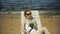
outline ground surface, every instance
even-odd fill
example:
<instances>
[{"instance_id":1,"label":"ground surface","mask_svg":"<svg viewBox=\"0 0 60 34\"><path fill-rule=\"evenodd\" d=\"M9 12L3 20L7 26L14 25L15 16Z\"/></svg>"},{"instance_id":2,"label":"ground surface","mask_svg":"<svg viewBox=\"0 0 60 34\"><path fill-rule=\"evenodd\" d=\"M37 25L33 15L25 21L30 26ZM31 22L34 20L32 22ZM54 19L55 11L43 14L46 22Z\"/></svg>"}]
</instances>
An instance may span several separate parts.
<instances>
[{"instance_id":1,"label":"ground surface","mask_svg":"<svg viewBox=\"0 0 60 34\"><path fill-rule=\"evenodd\" d=\"M14 13L16 14L7 13L9 14L0 14L0 33L3 34L19 34L20 28L21 28L21 24L20 21L21 21L20 18L21 20L20 14ZM43 28L44 25L46 28L48 28L48 29L51 33L52 34L60 34L60 15L58 14L51 14L53 13L49 14L50 13L46 14L40 14L39 13L40 17L42 23L41 23Z\"/></svg>"}]
</instances>

